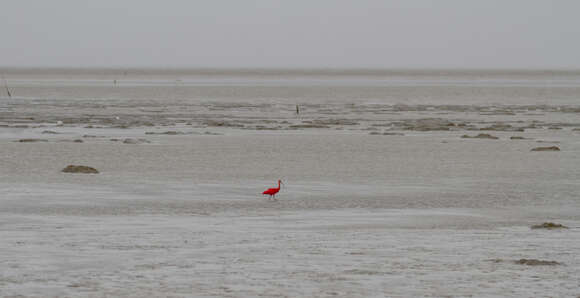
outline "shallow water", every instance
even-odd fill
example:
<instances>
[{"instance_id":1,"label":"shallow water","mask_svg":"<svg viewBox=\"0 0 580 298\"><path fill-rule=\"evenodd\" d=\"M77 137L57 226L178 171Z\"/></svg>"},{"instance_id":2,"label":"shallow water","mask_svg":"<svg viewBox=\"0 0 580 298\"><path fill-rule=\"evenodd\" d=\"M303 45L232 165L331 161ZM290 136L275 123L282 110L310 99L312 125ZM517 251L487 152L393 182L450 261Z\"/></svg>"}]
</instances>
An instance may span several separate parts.
<instances>
[{"instance_id":1,"label":"shallow water","mask_svg":"<svg viewBox=\"0 0 580 298\"><path fill-rule=\"evenodd\" d=\"M428 295L571 296L579 294L575 277L579 273L577 235L580 224L580 73L516 71L237 70L28 70L4 70L13 98L0 98L0 235L1 295L103 296L191 295L204 296L407 296ZM69 164L89 165L101 171L98 175L64 174L59 171ZM259 194L279 178L286 182L276 201L270 202ZM566 266L528 267L512 263L521 258L559 261ZM528 226L554 220L572 228L561 231L534 231ZM531 152L539 146L559 146L559 152ZM499 139L461 138L488 132ZM22 139L41 139L37 142L18 142Z\"/></svg>"}]
</instances>

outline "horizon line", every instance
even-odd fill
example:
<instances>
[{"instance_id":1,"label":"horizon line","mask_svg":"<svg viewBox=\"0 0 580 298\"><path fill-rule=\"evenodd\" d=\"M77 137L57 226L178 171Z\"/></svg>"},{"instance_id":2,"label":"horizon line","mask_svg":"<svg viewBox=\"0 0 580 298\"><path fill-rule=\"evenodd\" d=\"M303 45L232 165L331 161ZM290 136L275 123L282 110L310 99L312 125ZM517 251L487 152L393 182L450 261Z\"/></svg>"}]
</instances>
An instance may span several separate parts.
<instances>
[{"instance_id":1,"label":"horizon line","mask_svg":"<svg viewBox=\"0 0 580 298\"><path fill-rule=\"evenodd\" d=\"M0 70L69 70L78 71L101 70L119 71L136 70L157 70L164 71L175 70L179 71L196 70L205 70L209 71L213 70L226 71L323 71L414 71L498 71L502 72L517 71L543 72L547 71L564 72L573 72L580 71L580 67L373 67L359 66L355 67L343 66L298 66L294 67L290 66L192 66L81 66L64 65L60 66L22 66L0 65Z\"/></svg>"}]
</instances>

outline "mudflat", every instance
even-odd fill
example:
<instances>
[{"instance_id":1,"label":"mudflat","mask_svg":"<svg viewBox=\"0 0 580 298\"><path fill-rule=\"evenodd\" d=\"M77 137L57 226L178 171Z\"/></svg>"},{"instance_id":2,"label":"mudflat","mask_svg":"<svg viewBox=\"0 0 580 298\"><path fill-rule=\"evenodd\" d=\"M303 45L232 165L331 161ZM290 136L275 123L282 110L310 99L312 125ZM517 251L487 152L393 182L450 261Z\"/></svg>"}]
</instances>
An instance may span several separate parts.
<instances>
[{"instance_id":1,"label":"mudflat","mask_svg":"<svg viewBox=\"0 0 580 298\"><path fill-rule=\"evenodd\" d=\"M578 296L580 237L580 132L580 73L571 71L423 71L335 70L25 70L4 70L11 96L0 94L0 296L192 296L265 297L474 295L521 296ZM273 202L260 192L275 185L279 178L285 183ZM69 165L81 165L99 170L93 174L60 172ZM545 222L563 224L569 229L531 229ZM561 150L550 152L532 150L555 145Z\"/></svg>"}]
</instances>

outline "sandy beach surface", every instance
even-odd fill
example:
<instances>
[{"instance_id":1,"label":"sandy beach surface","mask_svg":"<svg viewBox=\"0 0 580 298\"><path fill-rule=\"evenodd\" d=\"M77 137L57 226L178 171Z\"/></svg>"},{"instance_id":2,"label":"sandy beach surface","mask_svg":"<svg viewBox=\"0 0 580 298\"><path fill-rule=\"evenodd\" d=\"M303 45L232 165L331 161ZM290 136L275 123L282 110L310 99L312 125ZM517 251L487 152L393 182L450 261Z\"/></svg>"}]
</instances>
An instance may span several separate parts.
<instances>
[{"instance_id":1,"label":"sandy beach surface","mask_svg":"<svg viewBox=\"0 0 580 298\"><path fill-rule=\"evenodd\" d=\"M0 91L0 297L510 297L580 297L580 72L564 71L201 70L4 69L11 97ZM95 167L99 174L61 173L68 164ZM280 179L285 183L274 202L260 194ZM545 222L564 224L567 229L531 229Z\"/></svg>"}]
</instances>

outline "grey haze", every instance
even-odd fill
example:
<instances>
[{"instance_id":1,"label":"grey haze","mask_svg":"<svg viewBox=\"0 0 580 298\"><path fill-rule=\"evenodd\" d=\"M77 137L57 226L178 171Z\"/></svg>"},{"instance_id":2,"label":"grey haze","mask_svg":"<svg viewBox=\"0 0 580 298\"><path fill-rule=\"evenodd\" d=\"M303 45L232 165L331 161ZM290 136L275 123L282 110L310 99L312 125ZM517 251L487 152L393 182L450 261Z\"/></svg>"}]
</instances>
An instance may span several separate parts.
<instances>
[{"instance_id":1,"label":"grey haze","mask_svg":"<svg viewBox=\"0 0 580 298\"><path fill-rule=\"evenodd\" d=\"M95 67L281 67L448 68L580 68L580 1L489 0L485 1L462 1L456 0L434 1L384 1L304 0L188 1L116 0L82 1L74 0L28 1L5 0L0 3L0 66L23 67L40 66Z\"/></svg>"}]
</instances>

